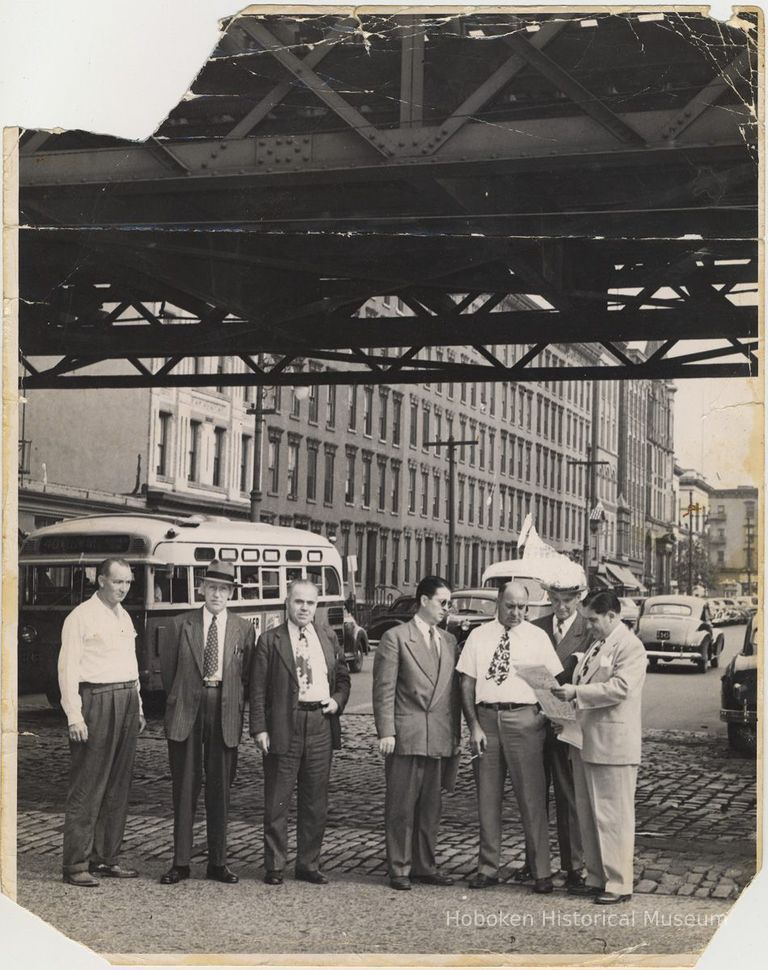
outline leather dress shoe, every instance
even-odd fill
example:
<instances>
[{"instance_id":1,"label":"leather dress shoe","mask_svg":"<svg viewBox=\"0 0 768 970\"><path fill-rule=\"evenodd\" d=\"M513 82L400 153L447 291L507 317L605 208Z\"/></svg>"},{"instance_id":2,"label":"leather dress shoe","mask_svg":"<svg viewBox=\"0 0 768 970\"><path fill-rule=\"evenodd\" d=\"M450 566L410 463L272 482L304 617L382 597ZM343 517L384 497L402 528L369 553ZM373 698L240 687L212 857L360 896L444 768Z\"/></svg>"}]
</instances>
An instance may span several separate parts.
<instances>
[{"instance_id":1,"label":"leather dress shoe","mask_svg":"<svg viewBox=\"0 0 768 970\"><path fill-rule=\"evenodd\" d=\"M631 894L621 894L605 891L595 896L594 901L595 904L606 905L616 904L626 902L631 900Z\"/></svg>"},{"instance_id":2,"label":"leather dress shoe","mask_svg":"<svg viewBox=\"0 0 768 970\"><path fill-rule=\"evenodd\" d=\"M548 894L553 892L553 883L551 877L544 877L546 878L535 879L532 888L532 892L538 894Z\"/></svg>"},{"instance_id":3,"label":"leather dress shoe","mask_svg":"<svg viewBox=\"0 0 768 970\"><path fill-rule=\"evenodd\" d=\"M276 870L267 870L264 877L264 883L270 885L283 885L283 876L282 871Z\"/></svg>"},{"instance_id":4,"label":"leather dress shoe","mask_svg":"<svg viewBox=\"0 0 768 970\"><path fill-rule=\"evenodd\" d=\"M123 867L117 864L112 865L91 863L89 866L89 873L93 875L122 879L135 878L139 875L138 871L134 869Z\"/></svg>"},{"instance_id":5,"label":"leather dress shoe","mask_svg":"<svg viewBox=\"0 0 768 970\"><path fill-rule=\"evenodd\" d=\"M99 886L99 882L85 871L69 873L63 873L63 883L84 888L91 888Z\"/></svg>"},{"instance_id":6,"label":"leather dress shoe","mask_svg":"<svg viewBox=\"0 0 768 970\"><path fill-rule=\"evenodd\" d=\"M318 869L312 870L296 869L295 874L295 880L302 881L317 885L326 885L329 881L328 877Z\"/></svg>"},{"instance_id":7,"label":"leather dress shoe","mask_svg":"<svg viewBox=\"0 0 768 970\"><path fill-rule=\"evenodd\" d=\"M526 864L512 872L510 878L512 882L521 883L529 882L533 881L533 874L527 863Z\"/></svg>"},{"instance_id":8,"label":"leather dress shoe","mask_svg":"<svg viewBox=\"0 0 768 970\"><path fill-rule=\"evenodd\" d=\"M174 885L189 878L190 870L188 866L178 866L174 865L160 878L160 883L164 885Z\"/></svg>"},{"instance_id":9,"label":"leather dress shoe","mask_svg":"<svg viewBox=\"0 0 768 970\"><path fill-rule=\"evenodd\" d=\"M483 873L477 873L467 881L470 889L480 889L498 885L499 884L499 880L497 876L490 876Z\"/></svg>"},{"instance_id":10,"label":"leather dress shoe","mask_svg":"<svg viewBox=\"0 0 768 970\"><path fill-rule=\"evenodd\" d=\"M596 896L602 894L604 890L600 887L589 885L585 882L581 885L569 887L567 891L570 895L581 896Z\"/></svg>"},{"instance_id":11,"label":"leather dress shoe","mask_svg":"<svg viewBox=\"0 0 768 970\"><path fill-rule=\"evenodd\" d=\"M397 890L411 890L411 882L408 876L392 876L389 881L390 888Z\"/></svg>"},{"instance_id":12,"label":"leather dress shoe","mask_svg":"<svg viewBox=\"0 0 768 970\"><path fill-rule=\"evenodd\" d=\"M586 885L585 884L585 879L581 872L577 870L568 870L565 882L565 887L569 889Z\"/></svg>"},{"instance_id":13,"label":"leather dress shoe","mask_svg":"<svg viewBox=\"0 0 768 970\"><path fill-rule=\"evenodd\" d=\"M239 878L235 873L231 871L227 865L223 865L217 866L209 864L207 868L206 879L213 880L226 884L238 884Z\"/></svg>"},{"instance_id":14,"label":"leather dress shoe","mask_svg":"<svg viewBox=\"0 0 768 970\"><path fill-rule=\"evenodd\" d=\"M425 884L443 886L453 886L454 880L451 876L435 871L434 873L428 874L411 874L410 881Z\"/></svg>"}]
</instances>

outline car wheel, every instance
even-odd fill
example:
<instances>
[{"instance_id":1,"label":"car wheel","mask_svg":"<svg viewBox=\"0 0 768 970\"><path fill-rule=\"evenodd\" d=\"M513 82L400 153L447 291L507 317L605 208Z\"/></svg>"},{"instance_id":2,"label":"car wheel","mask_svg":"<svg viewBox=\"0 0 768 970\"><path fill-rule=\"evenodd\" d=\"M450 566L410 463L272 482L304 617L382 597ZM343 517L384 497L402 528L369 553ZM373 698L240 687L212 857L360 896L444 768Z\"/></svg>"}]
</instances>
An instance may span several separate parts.
<instances>
[{"instance_id":1,"label":"car wheel","mask_svg":"<svg viewBox=\"0 0 768 970\"><path fill-rule=\"evenodd\" d=\"M706 646L703 650L702 655L693 662L695 662L698 673L704 674L706 672L709 658Z\"/></svg>"},{"instance_id":2,"label":"car wheel","mask_svg":"<svg viewBox=\"0 0 768 970\"><path fill-rule=\"evenodd\" d=\"M653 657L648 659L648 666L651 672L655 672L658 668L658 658Z\"/></svg>"},{"instance_id":3,"label":"car wheel","mask_svg":"<svg viewBox=\"0 0 768 970\"><path fill-rule=\"evenodd\" d=\"M348 663L349 670L353 673L357 673L361 672L363 665L363 655L359 641L355 640L353 657Z\"/></svg>"},{"instance_id":4,"label":"car wheel","mask_svg":"<svg viewBox=\"0 0 768 970\"><path fill-rule=\"evenodd\" d=\"M729 723L727 726L729 744L736 750L750 756L755 756L757 748L757 734L756 725Z\"/></svg>"}]
</instances>

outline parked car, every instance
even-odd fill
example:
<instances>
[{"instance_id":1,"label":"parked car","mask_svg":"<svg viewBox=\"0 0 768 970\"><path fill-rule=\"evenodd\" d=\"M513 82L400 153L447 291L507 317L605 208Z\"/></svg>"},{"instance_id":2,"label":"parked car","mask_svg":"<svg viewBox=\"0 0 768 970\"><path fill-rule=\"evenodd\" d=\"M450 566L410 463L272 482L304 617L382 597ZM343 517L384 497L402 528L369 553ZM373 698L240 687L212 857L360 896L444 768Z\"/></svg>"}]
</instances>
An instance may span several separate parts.
<instances>
[{"instance_id":1,"label":"parked car","mask_svg":"<svg viewBox=\"0 0 768 970\"><path fill-rule=\"evenodd\" d=\"M367 628L367 639L369 644L373 646L378 645L381 638L386 631L411 619L415 613L417 606L415 596L399 596L388 607L374 615Z\"/></svg>"},{"instance_id":2,"label":"parked car","mask_svg":"<svg viewBox=\"0 0 768 970\"><path fill-rule=\"evenodd\" d=\"M727 624L736 624L746 622L748 617L743 609L739 605L734 598L723 598L726 621Z\"/></svg>"},{"instance_id":3,"label":"parked car","mask_svg":"<svg viewBox=\"0 0 768 970\"><path fill-rule=\"evenodd\" d=\"M697 597L680 595L660 595L647 598L638 623L637 634L645 646L651 670L656 669L659 660L668 663L674 660L692 660L701 674L709 667L717 668L724 643L723 634L715 635L708 601Z\"/></svg>"},{"instance_id":4,"label":"parked car","mask_svg":"<svg viewBox=\"0 0 768 970\"><path fill-rule=\"evenodd\" d=\"M757 671L758 667L757 648L758 625L756 617L752 617L747 625L742 650L730 661L721 679L721 705L720 718L727 723L729 744L736 750L754 756L757 748Z\"/></svg>"},{"instance_id":5,"label":"parked car","mask_svg":"<svg viewBox=\"0 0 768 970\"><path fill-rule=\"evenodd\" d=\"M754 615L757 611L759 603L758 600L758 596L751 595L736 597L736 602L739 607L746 612L748 616Z\"/></svg>"},{"instance_id":6,"label":"parked car","mask_svg":"<svg viewBox=\"0 0 768 970\"><path fill-rule=\"evenodd\" d=\"M356 621L353 615L345 609L343 625L344 641L344 652L350 672L357 673L362 670L364 656L369 653L370 649L367 633Z\"/></svg>"},{"instance_id":7,"label":"parked car","mask_svg":"<svg viewBox=\"0 0 768 970\"><path fill-rule=\"evenodd\" d=\"M621 619L633 632L636 630L637 624L640 614L640 608L632 597L619 597L621 608Z\"/></svg>"},{"instance_id":8,"label":"parked car","mask_svg":"<svg viewBox=\"0 0 768 970\"><path fill-rule=\"evenodd\" d=\"M472 630L494 618L496 611L498 592L493 589L485 588L481 589L463 589L452 592L451 611L448 616L446 626L447 630L455 636L459 645L463 644Z\"/></svg>"},{"instance_id":9,"label":"parked car","mask_svg":"<svg viewBox=\"0 0 768 970\"><path fill-rule=\"evenodd\" d=\"M725 625L725 607L722 599L714 598L707 599L711 615L711 621L714 626Z\"/></svg>"}]
</instances>

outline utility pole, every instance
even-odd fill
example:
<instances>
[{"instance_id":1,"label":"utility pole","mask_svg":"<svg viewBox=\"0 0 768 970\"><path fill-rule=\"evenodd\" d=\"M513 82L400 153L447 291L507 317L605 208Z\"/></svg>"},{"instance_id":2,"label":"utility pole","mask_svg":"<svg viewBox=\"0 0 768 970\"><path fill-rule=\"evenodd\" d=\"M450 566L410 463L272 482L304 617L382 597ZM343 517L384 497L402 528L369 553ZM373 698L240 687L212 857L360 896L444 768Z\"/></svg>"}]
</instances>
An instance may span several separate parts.
<instances>
[{"instance_id":1,"label":"utility pole","mask_svg":"<svg viewBox=\"0 0 768 970\"><path fill-rule=\"evenodd\" d=\"M456 473L455 450L461 446L474 446L478 444L478 440L456 440L452 435L446 440L424 441L424 447L446 447L448 451L449 474L448 479L448 504L449 508L448 535L448 581L453 588L455 581L455 477Z\"/></svg>"},{"instance_id":2,"label":"utility pole","mask_svg":"<svg viewBox=\"0 0 768 970\"><path fill-rule=\"evenodd\" d=\"M589 582L590 537L591 513L594 502L594 492L595 476L593 471L597 466L610 464L609 460L593 460L589 457L592 452L591 446L587 446L587 460L568 459L568 464L574 466L584 466L587 480L585 484L585 518L583 548L583 568Z\"/></svg>"},{"instance_id":3,"label":"utility pole","mask_svg":"<svg viewBox=\"0 0 768 970\"><path fill-rule=\"evenodd\" d=\"M753 537L752 530L752 517L747 513L746 520L746 541L747 545L746 550L747 593L747 595L752 595L752 582L751 578L752 572L752 541Z\"/></svg>"}]
</instances>

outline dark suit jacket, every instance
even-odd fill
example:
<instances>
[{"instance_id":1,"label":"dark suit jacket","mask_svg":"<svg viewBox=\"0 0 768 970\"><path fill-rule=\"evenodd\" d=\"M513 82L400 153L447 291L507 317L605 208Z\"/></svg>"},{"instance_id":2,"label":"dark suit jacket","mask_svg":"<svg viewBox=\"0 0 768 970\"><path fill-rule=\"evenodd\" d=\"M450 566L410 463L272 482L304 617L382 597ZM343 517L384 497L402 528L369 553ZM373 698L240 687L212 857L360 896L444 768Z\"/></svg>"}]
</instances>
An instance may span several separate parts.
<instances>
[{"instance_id":1,"label":"dark suit jacket","mask_svg":"<svg viewBox=\"0 0 768 970\"><path fill-rule=\"evenodd\" d=\"M559 644L555 641L553 629L553 615L539 618L533 621L533 625L540 627L549 637L565 670L557 678L560 683L571 683L577 660L573 655L577 653L583 653L588 649L594 638L592 633L586 621L578 612L572 624Z\"/></svg>"},{"instance_id":2,"label":"dark suit jacket","mask_svg":"<svg viewBox=\"0 0 768 970\"><path fill-rule=\"evenodd\" d=\"M250 731L251 737L266 731L270 738L269 754L286 754L295 731L298 712L299 688L294 656L287 624L285 622L260 634L252 659L250 678ZM340 718L350 694L350 677L343 651L333 630L324 626L313 624L323 650L327 667L330 697L338 703L338 712L329 717L334 748L341 748L341 733Z\"/></svg>"},{"instance_id":3,"label":"dark suit jacket","mask_svg":"<svg viewBox=\"0 0 768 970\"><path fill-rule=\"evenodd\" d=\"M170 628L164 640L161 652L161 676L166 693L165 728L167 739L174 741L185 741L196 720L204 689L203 678L204 633L203 607L180 615ZM223 653L222 697L221 710L223 740L226 747L237 747L241 736L247 680L255 638L252 624L228 610Z\"/></svg>"},{"instance_id":4,"label":"dark suit jacket","mask_svg":"<svg viewBox=\"0 0 768 970\"><path fill-rule=\"evenodd\" d=\"M373 707L378 738L395 736L395 754L450 757L460 739L460 694L455 668L458 644L452 634L438 630L441 642L439 670L430 654L430 649L415 622L411 621L386 631L382 637L375 655L373 671Z\"/></svg>"}]
</instances>

